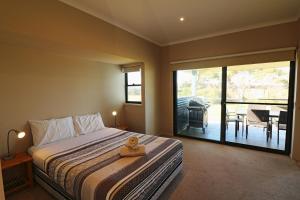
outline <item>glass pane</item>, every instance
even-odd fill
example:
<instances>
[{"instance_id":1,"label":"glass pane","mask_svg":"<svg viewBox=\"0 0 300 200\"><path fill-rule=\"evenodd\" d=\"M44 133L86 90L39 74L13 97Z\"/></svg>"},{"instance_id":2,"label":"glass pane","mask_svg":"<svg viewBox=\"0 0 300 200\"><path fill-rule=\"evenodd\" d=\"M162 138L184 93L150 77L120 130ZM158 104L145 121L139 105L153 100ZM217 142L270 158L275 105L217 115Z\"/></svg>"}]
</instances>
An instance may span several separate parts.
<instances>
[{"instance_id":1,"label":"glass pane","mask_svg":"<svg viewBox=\"0 0 300 200\"><path fill-rule=\"evenodd\" d=\"M177 98L177 134L220 141L221 109L221 92L222 72L222 68L218 67L219 68L211 68L191 70L183 70L177 71L177 92L178 90Z\"/></svg>"},{"instance_id":2,"label":"glass pane","mask_svg":"<svg viewBox=\"0 0 300 200\"><path fill-rule=\"evenodd\" d=\"M128 101L141 102L141 86L128 86Z\"/></svg>"},{"instance_id":3,"label":"glass pane","mask_svg":"<svg viewBox=\"0 0 300 200\"><path fill-rule=\"evenodd\" d=\"M290 63L289 61L286 62L280 62L266 63L246 65L232 66L227 68L227 101L232 102L249 102L258 103L256 102L265 103L287 103L288 101L289 75Z\"/></svg>"},{"instance_id":4,"label":"glass pane","mask_svg":"<svg viewBox=\"0 0 300 200\"><path fill-rule=\"evenodd\" d=\"M287 105L278 106L278 105L239 104L238 104L226 104L226 141L243 144L268 148L281 150L285 150L286 131L287 125Z\"/></svg>"},{"instance_id":5,"label":"glass pane","mask_svg":"<svg viewBox=\"0 0 300 200\"><path fill-rule=\"evenodd\" d=\"M138 72L129 72L127 73L128 81L128 85L137 84L141 84L141 71L136 71Z\"/></svg>"}]
</instances>

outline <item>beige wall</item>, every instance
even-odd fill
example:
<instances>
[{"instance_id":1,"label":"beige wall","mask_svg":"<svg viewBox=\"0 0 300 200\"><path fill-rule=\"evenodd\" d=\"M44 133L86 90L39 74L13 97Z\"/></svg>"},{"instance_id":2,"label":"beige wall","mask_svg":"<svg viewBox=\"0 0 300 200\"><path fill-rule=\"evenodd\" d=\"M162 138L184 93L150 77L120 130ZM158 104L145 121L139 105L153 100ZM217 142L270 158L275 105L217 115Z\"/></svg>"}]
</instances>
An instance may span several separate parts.
<instances>
[{"instance_id":1,"label":"beige wall","mask_svg":"<svg viewBox=\"0 0 300 200\"><path fill-rule=\"evenodd\" d=\"M139 61L144 62L144 91L143 104L139 107L127 105L123 113L129 113L123 118L135 129L152 134L157 133L158 125L157 115L158 109L158 92L156 88L159 81L159 60L160 48L157 46L101 20L54 0L29 0L25 1L12 0L1 2L0 17L1 84L0 88L1 96L0 102L1 110L0 128L1 144L1 153L6 149L6 145L2 145L6 138L6 133L9 128L22 128L28 119L36 119L65 116L72 114L102 111L106 122L111 119L110 113L113 108L121 109L124 95L122 76L116 66L102 64L98 61L107 61L121 64L122 62ZM26 149L30 143L30 138L21 141L18 146L20 151Z\"/></svg>"},{"instance_id":2,"label":"beige wall","mask_svg":"<svg viewBox=\"0 0 300 200\"><path fill-rule=\"evenodd\" d=\"M300 121L300 93L297 89L295 98L294 117L294 130L292 146L293 151L292 152L292 158L298 161L300 161ZM298 89L300 85L300 72L299 68L300 58L300 50L298 49L297 55L297 59L298 61L296 65L296 77L297 75L296 81L297 87Z\"/></svg>"},{"instance_id":3,"label":"beige wall","mask_svg":"<svg viewBox=\"0 0 300 200\"><path fill-rule=\"evenodd\" d=\"M136 105L131 105L125 104L124 106L124 110L126 122L126 124L129 128L129 130L141 133L144 133L145 131L145 122L144 118L139 118L138 116L143 116L144 114L143 110L139 107L143 106L138 104ZM129 117L131 116L135 116L137 117Z\"/></svg>"},{"instance_id":4,"label":"beige wall","mask_svg":"<svg viewBox=\"0 0 300 200\"><path fill-rule=\"evenodd\" d=\"M5 141L7 132L10 128L27 129L26 124L28 119L46 119L54 117L60 117L79 114L91 113L100 111L106 126L110 126L114 123L111 114L112 110L118 110L121 115L118 116L119 120L123 120L124 85L124 76L118 65L107 64L75 57L70 57L62 56L31 48L0 44L0 58L1 62L0 73L0 85L1 101L0 108L1 112L0 119L0 123L1 141ZM18 142L19 151L25 151L24 147L30 146L31 140L31 136L28 134L26 138ZM1 144L1 152L6 152L5 146Z\"/></svg>"},{"instance_id":5,"label":"beige wall","mask_svg":"<svg viewBox=\"0 0 300 200\"><path fill-rule=\"evenodd\" d=\"M297 54L296 73L296 85L297 85L295 98L294 117L294 131L292 147L293 151L292 152L292 158L296 160L300 163L300 119L300 90L299 92L300 84L300 68L299 70L300 64L300 20L298 20L298 49Z\"/></svg>"},{"instance_id":6,"label":"beige wall","mask_svg":"<svg viewBox=\"0 0 300 200\"><path fill-rule=\"evenodd\" d=\"M173 61L180 60L197 58L214 56L232 54L236 53L249 52L268 49L280 48L289 47L297 45L297 40L298 36L296 31L297 29L297 22L288 23L279 25L256 29L234 33L216 37L210 38L189 42L169 46L164 48L169 57L169 61Z\"/></svg>"}]
</instances>

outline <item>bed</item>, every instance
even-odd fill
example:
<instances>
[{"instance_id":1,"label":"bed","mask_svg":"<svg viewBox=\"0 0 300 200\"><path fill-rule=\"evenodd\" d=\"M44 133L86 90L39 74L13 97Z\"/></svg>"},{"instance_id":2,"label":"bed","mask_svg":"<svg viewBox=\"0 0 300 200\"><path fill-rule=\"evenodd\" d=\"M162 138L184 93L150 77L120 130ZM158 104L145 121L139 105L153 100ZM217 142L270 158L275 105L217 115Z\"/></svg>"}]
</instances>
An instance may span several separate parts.
<instances>
[{"instance_id":1,"label":"bed","mask_svg":"<svg viewBox=\"0 0 300 200\"><path fill-rule=\"evenodd\" d=\"M34 170L36 181L58 199L92 200L109 199L157 199L165 188L180 171L182 167L183 148L182 144L179 140L125 131L113 128L104 128L104 129L80 136L66 139L37 147L31 147L28 152L33 156L34 166ZM119 152L120 147L124 145L129 136L137 136L140 142L146 146L146 155L135 157L120 157Z\"/></svg>"}]
</instances>

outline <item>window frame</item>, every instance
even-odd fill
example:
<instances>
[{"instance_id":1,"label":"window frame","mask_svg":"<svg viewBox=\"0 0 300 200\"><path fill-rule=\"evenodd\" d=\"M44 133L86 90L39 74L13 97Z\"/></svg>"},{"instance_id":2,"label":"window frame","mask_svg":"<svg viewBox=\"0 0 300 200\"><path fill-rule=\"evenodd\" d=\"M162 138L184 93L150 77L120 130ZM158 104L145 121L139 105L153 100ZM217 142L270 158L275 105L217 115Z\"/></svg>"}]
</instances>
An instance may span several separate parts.
<instances>
[{"instance_id":1,"label":"window frame","mask_svg":"<svg viewBox=\"0 0 300 200\"><path fill-rule=\"evenodd\" d=\"M131 72L126 72L125 75L125 102L131 104L142 104L142 84L128 84L128 73L129 73ZM134 87L139 86L141 89L141 101L129 101L128 98L128 88L133 86L134 86L136 86ZM141 73L141 77L142 79L142 75Z\"/></svg>"},{"instance_id":2,"label":"window frame","mask_svg":"<svg viewBox=\"0 0 300 200\"><path fill-rule=\"evenodd\" d=\"M294 115L294 102L295 88L296 84L295 81L296 71L295 73L296 67L296 62L293 60L290 61L289 83L288 104L274 103L267 103L239 102L235 102L227 101L227 66L222 66L222 88L221 111L221 123L220 140L210 140L210 139L178 134L177 125L177 103L178 96L177 73L180 69L173 71L173 136L191 138L199 140L228 145L233 146L241 147L251 149L268 152L289 155L291 152L292 138L294 134L293 128L294 120L293 113ZM285 145L285 149L283 150L270 148L268 147L257 146L249 144L245 144L232 142L226 140L226 128L225 124L226 118L226 104L252 104L275 105L285 105L289 108L287 109L288 114L287 121L288 119L286 134Z\"/></svg>"}]
</instances>

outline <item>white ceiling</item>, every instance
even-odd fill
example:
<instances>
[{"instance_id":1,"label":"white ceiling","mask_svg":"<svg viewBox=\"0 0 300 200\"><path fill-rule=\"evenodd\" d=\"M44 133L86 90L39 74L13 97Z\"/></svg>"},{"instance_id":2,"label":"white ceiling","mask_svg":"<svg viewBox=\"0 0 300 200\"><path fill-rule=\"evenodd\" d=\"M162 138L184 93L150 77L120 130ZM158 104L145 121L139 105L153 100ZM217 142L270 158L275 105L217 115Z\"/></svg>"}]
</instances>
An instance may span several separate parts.
<instances>
[{"instance_id":1,"label":"white ceiling","mask_svg":"<svg viewBox=\"0 0 300 200\"><path fill-rule=\"evenodd\" d=\"M153 42L159 45L165 45L172 44L234 32L283 23L297 20L300 15L300 0L59 0L67 4L104 20L143 38ZM184 22L178 21L181 16L185 18Z\"/></svg>"}]
</instances>

